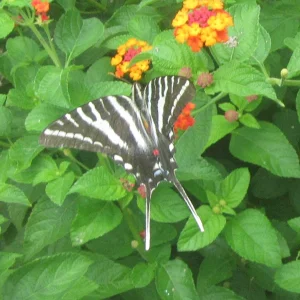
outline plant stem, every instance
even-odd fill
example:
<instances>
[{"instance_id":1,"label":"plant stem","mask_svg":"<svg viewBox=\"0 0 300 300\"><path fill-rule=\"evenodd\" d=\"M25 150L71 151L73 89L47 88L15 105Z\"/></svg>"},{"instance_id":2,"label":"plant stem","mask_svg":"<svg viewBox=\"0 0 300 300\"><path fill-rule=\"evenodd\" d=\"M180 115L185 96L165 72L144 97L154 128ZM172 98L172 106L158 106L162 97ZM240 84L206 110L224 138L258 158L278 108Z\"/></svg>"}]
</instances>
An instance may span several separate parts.
<instances>
[{"instance_id":1,"label":"plant stem","mask_svg":"<svg viewBox=\"0 0 300 300\"><path fill-rule=\"evenodd\" d=\"M106 7L102 4L101 4L94 0L88 0L88 2L96 7L102 11L105 11L106 9Z\"/></svg>"},{"instance_id":2,"label":"plant stem","mask_svg":"<svg viewBox=\"0 0 300 300\"><path fill-rule=\"evenodd\" d=\"M85 165L75 158L72 154L70 150L62 150L62 151L64 154L66 156L71 160L80 166L87 171L91 170Z\"/></svg>"},{"instance_id":3,"label":"plant stem","mask_svg":"<svg viewBox=\"0 0 300 300\"><path fill-rule=\"evenodd\" d=\"M59 58L58 58L56 50L52 41L52 38L50 34L48 24L44 27L44 30L47 36L49 43L51 49L53 54L56 58L57 63L58 62L60 68L61 66L61 64Z\"/></svg>"},{"instance_id":4,"label":"plant stem","mask_svg":"<svg viewBox=\"0 0 300 300\"><path fill-rule=\"evenodd\" d=\"M210 101L198 109L193 111L193 112L190 114L195 115L202 111L211 105L215 103L227 95L227 93L225 93L221 92L220 94L215 97Z\"/></svg>"}]
</instances>

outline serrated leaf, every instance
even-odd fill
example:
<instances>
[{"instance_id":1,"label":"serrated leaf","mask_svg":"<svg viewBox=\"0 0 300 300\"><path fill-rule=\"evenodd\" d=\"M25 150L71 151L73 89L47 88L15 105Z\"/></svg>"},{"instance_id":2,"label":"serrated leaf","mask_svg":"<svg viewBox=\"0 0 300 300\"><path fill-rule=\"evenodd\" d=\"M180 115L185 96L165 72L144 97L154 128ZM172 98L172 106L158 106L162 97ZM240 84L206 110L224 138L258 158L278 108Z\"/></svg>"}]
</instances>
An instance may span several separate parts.
<instances>
[{"instance_id":1,"label":"serrated leaf","mask_svg":"<svg viewBox=\"0 0 300 300\"><path fill-rule=\"evenodd\" d=\"M6 48L10 58L13 62L16 67L19 64L33 63L36 59L37 58L40 51L38 44L33 40L25 36L18 36L16 37L7 39Z\"/></svg>"},{"instance_id":2,"label":"serrated leaf","mask_svg":"<svg viewBox=\"0 0 300 300\"><path fill-rule=\"evenodd\" d=\"M226 203L229 207L233 208L237 207L244 198L247 192L250 182L250 174L248 169L246 168L239 168L230 173L224 180L221 184L221 193L222 197L226 202Z\"/></svg>"},{"instance_id":3,"label":"serrated leaf","mask_svg":"<svg viewBox=\"0 0 300 300\"><path fill-rule=\"evenodd\" d=\"M132 280L134 284L135 288L141 288L148 285L153 279L155 275L155 272L157 265L156 263L151 264L142 263L138 263L133 269L131 274Z\"/></svg>"},{"instance_id":4,"label":"serrated leaf","mask_svg":"<svg viewBox=\"0 0 300 300\"><path fill-rule=\"evenodd\" d=\"M206 70L206 62L203 55L199 55L195 56L189 46L185 44L179 44L176 40L172 39L173 40L167 40L156 45L155 48L150 51L153 57L152 63L154 68L158 71L162 72L166 75L171 75L178 74L179 70L183 67L187 66L192 69L193 72L197 71Z\"/></svg>"},{"instance_id":5,"label":"serrated leaf","mask_svg":"<svg viewBox=\"0 0 300 300\"><path fill-rule=\"evenodd\" d=\"M297 261L293 261L288 263L284 265L276 271L275 278L275 282L282 288L286 290L291 292L300 294L300 288L299 284L300 280L300 262L299 260Z\"/></svg>"},{"instance_id":6,"label":"serrated leaf","mask_svg":"<svg viewBox=\"0 0 300 300\"><path fill-rule=\"evenodd\" d=\"M250 209L246 209L228 222L225 228L225 236L228 243L235 252L246 259L272 267L277 267L281 265L281 258L280 249L275 231L272 227L269 220L258 210Z\"/></svg>"},{"instance_id":7,"label":"serrated leaf","mask_svg":"<svg viewBox=\"0 0 300 300\"><path fill-rule=\"evenodd\" d=\"M72 288L74 282L78 280L87 270L92 261L85 256L73 253L66 254L63 254L41 258L16 270L8 279L3 288L6 300L15 299L42 299L47 300L64 299L61 297Z\"/></svg>"},{"instance_id":8,"label":"serrated leaf","mask_svg":"<svg viewBox=\"0 0 300 300\"><path fill-rule=\"evenodd\" d=\"M240 123L241 123L246 126L252 128L254 128L259 129L260 127L260 126L258 122L252 114L246 113L247 114L243 114L239 119Z\"/></svg>"},{"instance_id":9,"label":"serrated leaf","mask_svg":"<svg viewBox=\"0 0 300 300\"><path fill-rule=\"evenodd\" d=\"M216 115L212 117L212 121L210 135L206 145L205 148L207 148L231 132L238 127L238 122L228 122L225 118L225 117L220 115Z\"/></svg>"},{"instance_id":10,"label":"serrated leaf","mask_svg":"<svg viewBox=\"0 0 300 300\"><path fill-rule=\"evenodd\" d=\"M66 98L63 91L67 89L68 82L67 82L65 74L68 70L52 66L45 66L40 68L36 76L35 81L35 92L37 96L40 100L49 104L55 105L59 107L70 108L70 104L69 99Z\"/></svg>"},{"instance_id":11,"label":"serrated leaf","mask_svg":"<svg viewBox=\"0 0 300 300\"><path fill-rule=\"evenodd\" d=\"M151 218L156 221L161 222L167 222L172 223L180 221L188 217L190 213L186 205L182 199L180 195L170 188L166 187L167 186L161 184L153 193L151 201ZM141 210L145 213L145 199L138 197L138 205Z\"/></svg>"},{"instance_id":12,"label":"serrated leaf","mask_svg":"<svg viewBox=\"0 0 300 300\"><path fill-rule=\"evenodd\" d=\"M77 10L73 9L66 12L59 20L56 26L55 31L54 38L55 42L62 51L68 55L68 62L82 53L86 50L94 45L100 38L104 31L104 27L102 23L98 19L94 18L86 19L82 20L80 14Z\"/></svg>"},{"instance_id":13,"label":"serrated leaf","mask_svg":"<svg viewBox=\"0 0 300 300\"><path fill-rule=\"evenodd\" d=\"M12 19L4 10L0 10L0 39L4 38L12 31L14 27L14 23Z\"/></svg>"},{"instance_id":14,"label":"serrated leaf","mask_svg":"<svg viewBox=\"0 0 300 300\"><path fill-rule=\"evenodd\" d=\"M197 210L197 212L203 223L205 231L201 232L193 217L191 216L180 234L177 245L179 251L194 251L204 247L208 245L217 238L217 237L223 229L226 223L225 217L221 215L214 214L209 206L203 205Z\"/></svg>"},{"instance_id":15,"label":"serrated leaf","mask_svg":"<svg viewBox=\"0 0 300 300\"><path fill-rule=\"evenodd\" d=\"M247 127L237 129L232 132L232 137L230 143L230 153L241 160L258 165L268 170L274 174L283 177L294 177L299 178L300 176L299 160L295 150L289 143L287 139L277 127L270 123L264 122L259 122L261 129L255 129Z\"/></svg>"},{"instance_id":16,"label":"serrated leaf","mask_svg":"<svg viewBox=\"0 0 300 300\"><path fill-rule=\"evenodd\" d=\"M73 183L75 179L75 176L73 172L68 172L60 177L48 183L45 190L47 195L53 203L54 203L60 206L62 205Z\"/></svg>"},{"instance_id":17,"label":"serrated leaf","mask_svg":"<svg viewBox=\"0 0 300 300\"><path fill-rule=\"evenodd\" d=\"M78 211L75 219L72 224L71 232L71 236L72 244L76 246L81 245L91 240L102 236L112 230L119 225L122 219L122 215L118 207L113 203L96 200L92 199L84 198L80 198L78 204Z\"/></svg>"},{"instance_id":18,"label":"serrated leaf","mask_svg":"<svg viewBox=\"0 0 300 300\"><path fill-rule=\"evenodd\" d=\"M9 108L5 107L0 107L0 136L7 137L9 137L11 132L11 125L13 116Z\"/></svg>"},{"instance_id":19,"label":"serrated leaf","mask_svg":"<svg viewBox=\"0 0 300 300\"><path fill-rule=\"evenodd\" d=\"M166 299L183 299L198 300L199 298L195 288L191 270L189 268L183 261L179 260L173 260L161 265L160 265L157 271L156 278L156 285L157 291L161 299L165 300Z\"/></svg>"},{"instance_id":20,"label":"serrated leaf","mask_svg":"<svg viewBox=\"0 0 300 300\"><path fill-rule=\"evenodd\" d=\"M30 258L41 250L46 246L51 244L55 242L64 236L69 233L71 226L72 221L75 216L76 210L74 199L70 199L64 202L64 204L60 207L52 203L51 201L44 198L45 199L39 199L38 203L34 207L25 228L24 245L24 251L27 258Z\"/></svg>"},{"instance_id":21,"label":"serrated leaf","mask_svg":"<svg viewBox=\"0 0 300 300\"><path fill-rule=\"evenodd\" d=\"M12 146L9 151L9 156L10 158L17 167L18 170L23 170L27 168L31 165L32 160L43 150L43 147L39 144L38 140L38 136L32 135L28 136L24 136L18 139Z\"/></svg>"},{"instance_id":22,"label":"serrated leaf","mask_svg":"<svg viewBox=\"0 0 300 300\"><path fill-rule=\"evenodd\" d=\"M126 195L126 191L123 186L121 182L110 174L104 167L98 167L89 171L79 178L72 188L71 188L69 193L78 193L84 196L109 201L114 200L118 200Z\"/></svg>"},{"instance_id":23,"label":"serrated leaf","mask_svg":"<svg viewBox=\"0 0 300 300\"><path fill-rule=\"evenodd\" d=\"M53 105L49 103L41 103L41 104L37 106L29 112L29 113L25 121L25 124L26 130L31 131L39 131L39 132L43 130L52 122L60 117L66 113L67 113L67 109Z\"/></svg>"},{"instance_id":24,"label":"serrated leaf","mask_svg":"<svg viewBox=\"0 0 300 300\"><path fill-rule=\"evenodd\" d=\"M87 87L88 87L91 99L95 99L106 96L115 95L125 95L129 96L131 93L131 85L128 84L123 82L110 81L102 82L104 81L100 82L97 82L87 83Z\"/></svg>"},{"instance_id":25,"label":"serrated leaf","mask_svg":"<svg viewBox=\"0 0 300 300\"><path fill-rule=\"evenodd\" d=\"M16 186L4 183L0 183L0 201L7 203L15 203L24 205L29 206L31 206L31 204L27 197L22 190L17 187Z\"/></svg>"},{"instance_id":26,"label":"serrated leaf","mask_svg":"<svg viewBox=\"0 0 300 300\"><path fill-rule=\"evenodd\" d=\"M140 40L146 41L151 44L156 36L159 34L160 30L158 24L157 26L157 21L150 16L145 16L137 15L129 21L127 28L130 34Z\"/></svg>"},{"instance_id":27,"label":"serrated leaf","mask_svg":"<svg viewBox=\"0 0 300 300\"><path fill-rule=\"evenodd\" d=\"M212 94L219 92L230 93L241 96L258 95L263 95L270 99L271 99L282 105L282 103L278 100L272 85L265 80L265 75L253 67L249 65L235 61L232 61L223 65L214 73L214 84L209 87L205 89L207 93Z\"/></svg>"},{"instance_id":28,"label":"serrated leaf","mask_svg":"<svg viewBox=\"0 0 300 300\"><path fill-rule=\"evenodd\" d=\"M222 64L231 60L245 61L253 54L256 48L258 42L259 22L260 7L257 5L249 4L245 4L235 5L228 10L234 21L234 26L229 28L230 36L236 36L238 43L236 47L232 48L225 44L218 43L212 47L212 52L216 59Z\"/></svg>"},{"instance_id":29,"label":"serrated leaf","mask_svg":"<svg viewBox=\"0 0 300 300\"><path fill-rule=\"evenodd\" d=\"M125 266L115 262L109 259L104 256L97 254L93 254L89 256L96 262L89 268L86 277L95 282L99 285L99 288L90 294L89 296L95 299L106 299L114 295L122 293L126 291L134 288L131 276L131 269Z\"/></svg>"},{"instance_id":30,"label":"serrated leaf","mask_svg":"<svg viewBox=\"0 0 300 300\"><path fill-rule=\"evenodd\" d=\"M111 64L111 58L107 57L102 57L91 65L87 71L85 79L86 83L88 83L91 85L94 83L113 81L113 76L108 73L112 73L116 70L115 69Z\"/></svg>"}]
</instances>

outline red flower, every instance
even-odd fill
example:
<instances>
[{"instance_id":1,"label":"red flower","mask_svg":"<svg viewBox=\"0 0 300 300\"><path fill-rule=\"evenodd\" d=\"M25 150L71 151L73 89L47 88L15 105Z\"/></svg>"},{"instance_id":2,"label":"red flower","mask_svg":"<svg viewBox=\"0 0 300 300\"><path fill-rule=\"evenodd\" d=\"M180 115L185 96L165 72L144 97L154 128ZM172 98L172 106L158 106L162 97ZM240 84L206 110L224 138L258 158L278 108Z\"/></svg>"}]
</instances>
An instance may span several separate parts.
<instances>
[{"instance_id":1,"label":"red flower","mask_svg":"<svg viewBox=\"0 0 300 300\"><path fill-rule=\"evenodd\" d=\"M174 124L174 130L176 134L180 128L180 130L185 130L189 127L194 125L195 121L195 120L191 115L191 111L195 108L195 104L191 102L189 102L184 108Z\"/></svg>"},{"instance_id":2,"label":"red flower","mask_svg":"<svg viewBox=\"0 0 300 300\"><path fill-rule=\"evenodd\" d=\"M141 184L138 189L137 189L142 198L146 198L146 186L143 184Z\"/></svg>"}]
</instances>

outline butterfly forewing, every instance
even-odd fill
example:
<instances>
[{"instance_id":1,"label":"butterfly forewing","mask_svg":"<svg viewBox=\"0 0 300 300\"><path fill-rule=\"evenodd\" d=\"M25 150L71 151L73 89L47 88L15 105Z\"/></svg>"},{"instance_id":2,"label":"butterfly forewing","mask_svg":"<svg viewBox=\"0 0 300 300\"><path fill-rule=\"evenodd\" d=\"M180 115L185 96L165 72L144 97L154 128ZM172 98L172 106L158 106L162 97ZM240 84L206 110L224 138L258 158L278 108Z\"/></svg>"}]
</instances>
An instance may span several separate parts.
<instances>
[{"instance_id":1,"label":"butterfly forewing","mask_svg":"<svg viewBox=\"0 0 300 300\"><path fill-rule=\"evenodd\" d=\"M193 99L195 95L195 89L192 83L184 77L174 76L157 77L148 83L144 91L144 97L153 120L157 131L161 132L166 137L171 139L173 142L173 126L178 117L185 105Z\"/></svg>"}]
</instances>

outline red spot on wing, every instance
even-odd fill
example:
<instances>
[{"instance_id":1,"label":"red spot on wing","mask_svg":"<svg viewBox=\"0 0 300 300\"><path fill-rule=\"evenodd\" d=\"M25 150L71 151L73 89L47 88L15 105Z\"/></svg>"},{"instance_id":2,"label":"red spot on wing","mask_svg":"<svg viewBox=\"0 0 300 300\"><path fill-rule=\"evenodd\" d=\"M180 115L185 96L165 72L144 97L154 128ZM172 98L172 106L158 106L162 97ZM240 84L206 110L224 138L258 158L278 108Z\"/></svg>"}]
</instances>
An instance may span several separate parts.
<instances>
[{"instance_id":1,"label":"red spot on wing","mask_svg":"<svg viewBox=\"0 0 300 300\"><path fill-rule=\"evenodd\" d=\"M154 156L159 156L159 154L160 154L158 149L154 149L152 153L153 153Z\"/></svg>"}]
</instances>

